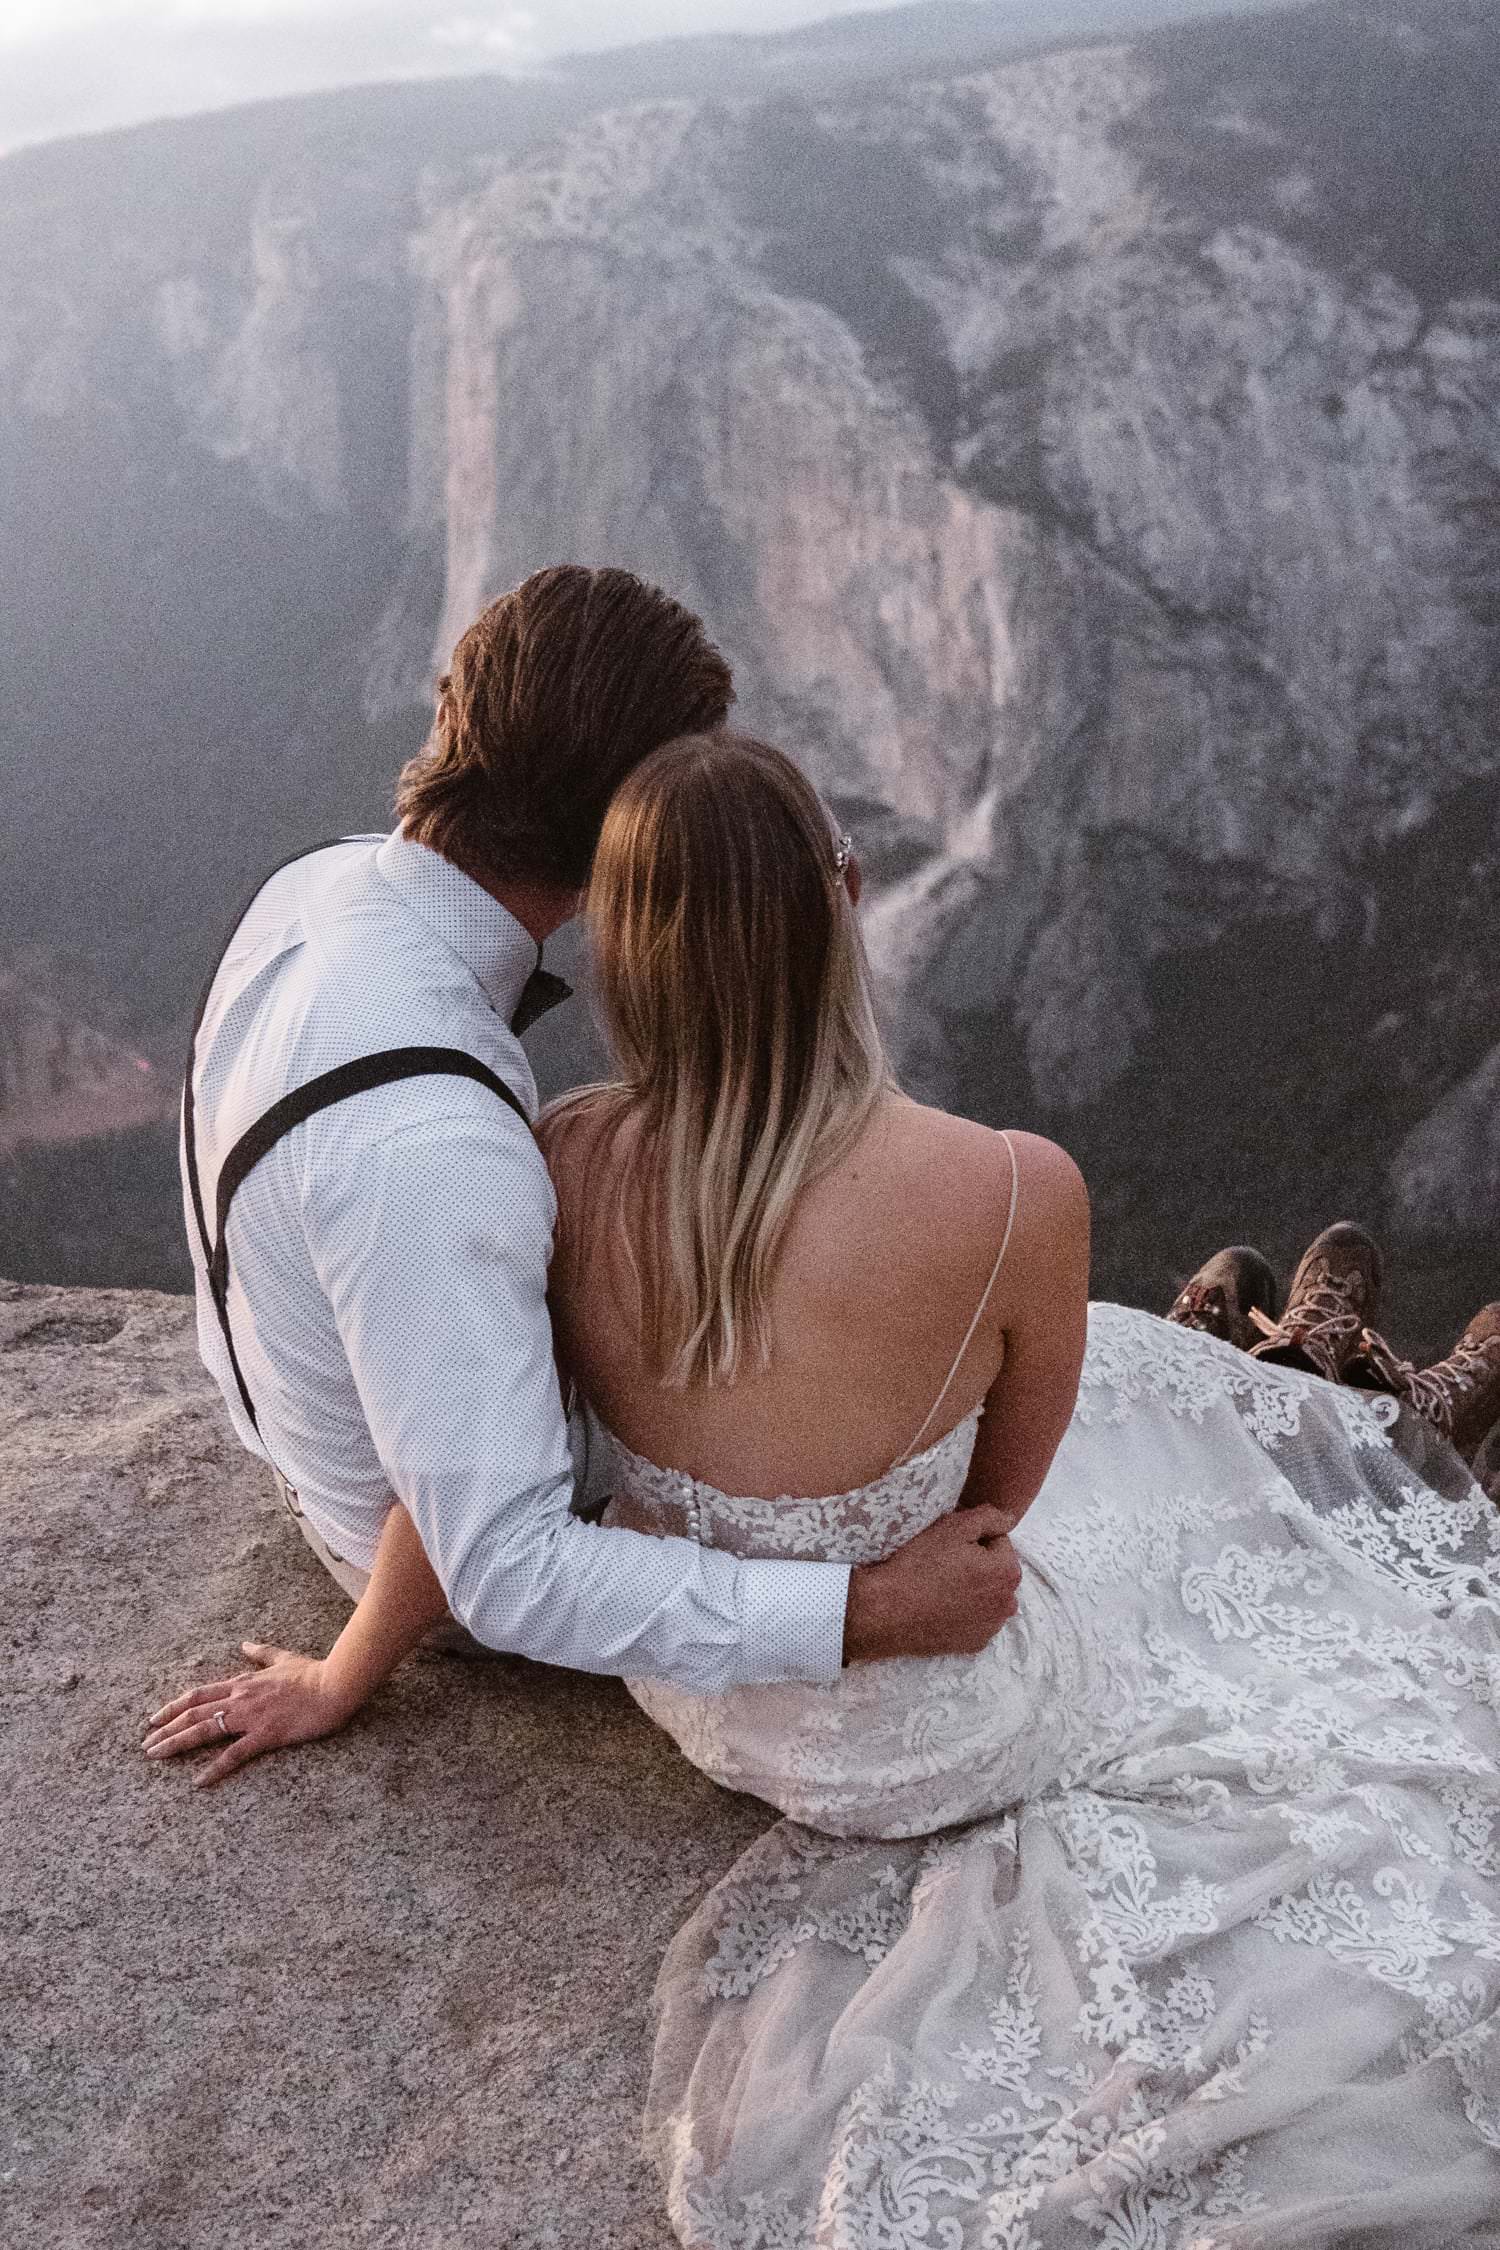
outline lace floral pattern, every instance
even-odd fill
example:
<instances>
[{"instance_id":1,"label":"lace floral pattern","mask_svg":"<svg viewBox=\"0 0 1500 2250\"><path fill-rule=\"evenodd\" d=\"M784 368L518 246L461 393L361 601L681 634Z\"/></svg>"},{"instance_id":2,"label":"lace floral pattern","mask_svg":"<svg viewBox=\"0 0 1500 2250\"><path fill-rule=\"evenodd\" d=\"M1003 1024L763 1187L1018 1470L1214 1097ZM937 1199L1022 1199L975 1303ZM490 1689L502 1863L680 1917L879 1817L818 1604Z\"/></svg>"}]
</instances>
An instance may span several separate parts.
<instances>
[{"instance_id":1,"label":"lace floral pattern","mask_svg":"<svg viewBox=\"0 0 1500 2250\"><path fill-rule=\"evenodd\" d=\"M1394 1397L1327 1385L1314 1376L1257 1361L1197 1331L1188 1331L1119 1306L1103 1304L1091 1308L1088 1349L1080 1385L1078 1420L1123 1422L1139 1403L1158 1402L1201 1425L1214 1410L1228 1403L1241 1415L1258 1442L1269 1449L1301 1431L1304 1407L1335 1414L1351 1447L1384 1445L1401 1409Z\"/></svg>"},{"instance_id":2,"label":"lace floral pattern","mask_svg":"<svg viewBox=\"0 0 1500 2250\"><path fill-rule=\"evenodd\" d=\"M1248 2250L1396 2241L1415 2250L1500 2249L1500 1523L1455 1456L1406 1424L1393 1402L1343 1392L1120 1307L1095 1307L1075 1422L1016 1541L1025 1565L1020 1615L977 1660L863 1666L828 1688L753 1689L706 1700L637 1682L637 1695L705 1769L793 1814L754 1845L675 1941L663 1970L648 2134L679 2240L693 2250ZM622 1457L626 1508L743 1553L881 1554L957 1499L973 1438L954 1435L895 1478L831 1502L734 1501Z\"/></svg>"},{"instance_id":3,"label":"lace floral pattern","mask_svg":"<svg viewBox=\"0 0 1500 2250\"><path fill-rule=\"evenodd\" d=\"M745 1499L731 1496L692 1476L662 1468L627 1449L620 1440L606 1433L614 1470L614 1500L610 1521L663 1536L682 1536L747 1557L832 1559L857 1565L880 1560L952 1508L967 1476L981 1415L977 1408L933 1445L861 1490L820 1498Z\"/></svg>"}]
</instances>

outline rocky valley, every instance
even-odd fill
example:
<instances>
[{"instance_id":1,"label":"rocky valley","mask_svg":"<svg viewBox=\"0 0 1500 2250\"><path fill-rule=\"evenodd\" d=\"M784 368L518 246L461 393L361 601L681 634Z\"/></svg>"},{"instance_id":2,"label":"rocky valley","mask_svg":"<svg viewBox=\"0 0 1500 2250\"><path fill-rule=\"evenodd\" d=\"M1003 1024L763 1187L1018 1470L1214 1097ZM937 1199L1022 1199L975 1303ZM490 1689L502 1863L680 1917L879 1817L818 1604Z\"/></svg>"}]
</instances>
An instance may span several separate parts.
<instances>
[{"instance_id":1,"label":"rocky valley","mask_svg":"<svg viewBox=\"0 0 1500 2250\"><path fill-rule=\"evenodd\" d=\"M546 559L624 563L698 607L736 664L742 718L803 756L855 835L871 879L867 929L900 1070L911 1089L984 1118L1053 1132L1077 1152L1095 1189L1098 1289L1156 1303L1220 1239L1256 1238L1281 1259L1341 1212L1383 1228L1398 1250L1393 1325L1411 1348L1438 1346L1500 1282L1500 941L1491 907L1500 860L1500 20L1483 0L1343 0L1098 37L1111 18L1078 14L1076 42L1021 51L1001 9L931 7L768 42L691 42L537 83L369 90L24 152L0 164L0 629L4 645L0 963L69 957L80 1016L130 1054L169 1055L235 896L299 841L379 822L451 639L485 599ZM46 1137L8 1079L0 1083L0 1265L24 1278L180 1283L168 1126L129 1115L128 1163L101 1153L96 1112ZM553 1084L589 1062L587 1027L551 1020L537 1042ZM27 1003L67 1014L39 967Z\"/></svg>"}]
</instances>

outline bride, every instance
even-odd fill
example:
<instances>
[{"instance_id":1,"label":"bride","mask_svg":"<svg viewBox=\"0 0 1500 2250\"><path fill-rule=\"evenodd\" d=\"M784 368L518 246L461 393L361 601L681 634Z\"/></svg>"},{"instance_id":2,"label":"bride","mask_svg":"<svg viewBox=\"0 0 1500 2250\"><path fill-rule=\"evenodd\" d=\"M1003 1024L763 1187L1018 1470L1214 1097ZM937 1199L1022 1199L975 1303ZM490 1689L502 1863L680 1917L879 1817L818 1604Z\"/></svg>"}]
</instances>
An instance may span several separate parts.
<instances>
[{"instance_id":1,"label":"bride","mask_svg":"<svg viewBox=\"0 0 1500 2250\"><path fill-rule=\"evenodd\" d=\"M1087 1198L1071 1161L1038 1137L988 1131L910 1102L891 1083L874 1021L845 844L797 768L765 745L725 736L668 745L627 780L608 818L587 902L599 990L620 1078L558 1104L545 1128L562 1213L553 1287L561 1358L608 1433L612 1520L750 1555L877 1560L953 1507L1001 1509L1024 1567L1018 1615L979 1656L853 1666L833 1685L748 1688L706 1699L640 1680L635 1697L704 1772L790 1816L750 1850L675 1941L663 1970L648 2133L680 2241L700 2250L1282 2250L1294 2245L1500 2245L1500 1531L1457 1456L1390 1401L1254 1360L1216 1339L1110 1304L1086 1308Z\"/></svg>"}]
</instances>

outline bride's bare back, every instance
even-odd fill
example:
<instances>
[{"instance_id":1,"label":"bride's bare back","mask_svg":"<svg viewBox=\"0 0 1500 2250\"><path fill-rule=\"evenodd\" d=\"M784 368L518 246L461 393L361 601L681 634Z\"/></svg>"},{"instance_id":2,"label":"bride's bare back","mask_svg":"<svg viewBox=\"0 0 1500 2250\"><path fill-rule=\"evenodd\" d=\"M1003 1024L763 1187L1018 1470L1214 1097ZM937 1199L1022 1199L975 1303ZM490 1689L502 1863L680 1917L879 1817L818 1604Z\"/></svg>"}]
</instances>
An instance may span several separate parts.
<instances>
[{"instance_id":1,"label":"bride's bare back","mask_svg":"<svg viewBox=\"0 0 1500 2250\"><path fill-rule=\"evenodd\" d=\"M964 1503L990 1502L1017 1516L1034 1496L1070 1416L1084 1344L1088 1259L1088 1202L1078 1170L1056 1145L1026 1133L1000 1134L889 1094L843 1161L800 1193L773 1278L770 1303L771 1365L722 1387L665 1388L642 1334L627 1245L641 1240L649 1216L631 1202L622 1154L632 1122L610 1147L587 1110L566 1114L543 1132L560 1206L551 1291L560 1352L570 1373L627 1447L741 1496L821 1495L869 1484L920 1443L931 1445L982 1402L987 1404Z\"/></svg>"}]
</instances>

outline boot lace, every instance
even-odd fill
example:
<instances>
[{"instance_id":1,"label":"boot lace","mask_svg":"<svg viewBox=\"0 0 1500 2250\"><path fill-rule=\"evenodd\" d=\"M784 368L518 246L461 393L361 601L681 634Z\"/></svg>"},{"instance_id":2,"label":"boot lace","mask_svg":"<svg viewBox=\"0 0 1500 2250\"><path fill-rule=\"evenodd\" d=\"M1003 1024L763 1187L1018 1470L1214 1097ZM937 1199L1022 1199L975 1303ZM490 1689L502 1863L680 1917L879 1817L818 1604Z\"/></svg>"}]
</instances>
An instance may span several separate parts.
<instances>
[{"instance_id":1,"label":"boot lace","mask_svg":"<svg viewBox=\"0 0 1500 2250\"><path fill-rule=\"evenodd\" d=\"M1493 1380L1500 1366L1495 1340L1478 1344L1460 1343L1445 1360L1424 1370L1398 1356L1386 1340L1376 1332L1366 1329L1360 1338L1360 1353L1391 1391L1446 1437L1452 1438L1458 1414L1470 1396L1482 1383Z\"/></svg>"},{"instance_id":2,"label":"boot lace","mask_svg":"<svg viewBox=\"0 0 1500 2250\"><path fill-rule=\"evenodd\" d=\"M1333 1361L1340 1362L1355 1348L1364 1332L1360 1313L1349 1299L1360 1286L1357 1276L1347 1278L1329 1275L1305 1287L1277 1323L1252 1307L1250 1318L1265 1337L1326 1351Z\"/></svg>"},{"instance_id":3,"label":"boot lace","mask_svg":"<svg viewBox=\"0 0 1500 2250\"><path fill-rule=\"evenodd\" d=\"M1229 1310L1224 1291L1218 1285L1189 1282L1180 1293L1167 1316L1174 1323L1214 1334L1222 1338L1227 1331L1229 1320Z\"/></svg>"}]
</instances>

